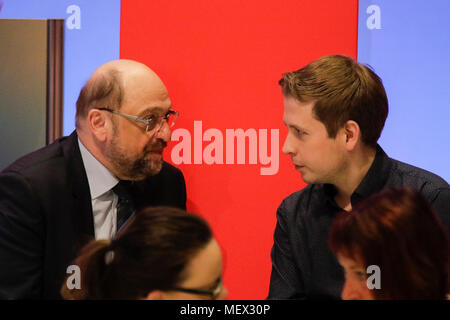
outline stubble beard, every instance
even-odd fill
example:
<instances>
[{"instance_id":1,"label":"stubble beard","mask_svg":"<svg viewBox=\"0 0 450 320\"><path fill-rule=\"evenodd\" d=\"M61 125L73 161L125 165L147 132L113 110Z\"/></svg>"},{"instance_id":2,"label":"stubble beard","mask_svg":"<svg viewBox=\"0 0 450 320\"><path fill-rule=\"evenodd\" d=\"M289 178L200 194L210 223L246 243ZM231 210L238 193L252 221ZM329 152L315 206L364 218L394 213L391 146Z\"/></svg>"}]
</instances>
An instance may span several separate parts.
<instances>
[{"instance_id":1,"label":"stubble beard","mask_svg":"<svg viewBox=\"0 0 450 320\"><path fill-rule=\"evenodd\" d=\"M166 142L160 139L157 140L153 143L148 144L138 157L129 156L125 150L120 146L117 132L115 132L109 146L106 150L105 155L109 160L118 176L122 177L126 177L127 180L143 180L157 174L161 171L163 163L162 156L154 158L150 153L155 150L163 152L162 151L166 145Z\"/></svg>"}]
</instances>

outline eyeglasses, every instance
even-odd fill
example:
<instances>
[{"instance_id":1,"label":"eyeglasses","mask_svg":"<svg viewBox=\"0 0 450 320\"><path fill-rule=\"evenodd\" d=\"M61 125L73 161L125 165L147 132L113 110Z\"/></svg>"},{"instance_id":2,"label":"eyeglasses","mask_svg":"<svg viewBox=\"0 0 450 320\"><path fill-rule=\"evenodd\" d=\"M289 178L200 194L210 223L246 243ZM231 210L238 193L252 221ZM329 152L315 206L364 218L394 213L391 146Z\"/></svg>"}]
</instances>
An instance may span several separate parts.
<instances>
[{"instance_id":1,"label":"eyeglasses","mask_svg":"<svg viewBox=\"0 0 450 320\"><path fill-rule=\"evenodd\" d=\"M223 287L223 284L221 276L217 281L217 283L216 287L212 290L202 290L185 288L177 287L171 289L171 290L176 291L201 295L205 295L210 297L213 300L217 300L217 299L222 291Z\"/></svg>"},{"instance_id":2,"label":"eyeglasses","mask_svg":"<svg viewBox=\"0 0 450 320\"><path fill-rule=\"evenodd\" d=\"M153 114L146 118L141 118L136 116L130 115L108 108L97 108L95 109L107 111L114 114L119 115L137 122L144 123L146 126L146 130L147 132L155 129L158 124L161 125L162 119L167 122L169 128L173 127L179 114L178 112L173 110L169 110L166 114L161 116Z\"/></svg>"}]
</instances>

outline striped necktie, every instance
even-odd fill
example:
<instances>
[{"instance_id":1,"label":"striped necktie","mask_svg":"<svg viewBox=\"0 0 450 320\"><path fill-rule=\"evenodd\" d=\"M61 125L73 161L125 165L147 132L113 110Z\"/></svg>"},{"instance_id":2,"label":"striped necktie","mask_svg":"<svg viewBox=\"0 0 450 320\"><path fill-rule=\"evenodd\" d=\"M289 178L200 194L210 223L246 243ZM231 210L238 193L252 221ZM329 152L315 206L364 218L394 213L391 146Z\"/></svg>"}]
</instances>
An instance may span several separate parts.
<instances>
[{"instance_id":1,"label":"striped necktie","mask_svg":"<svg viewBox=\"0 0 450 320\"><path fill-rule=\"evenodd\" d=\"M118 196L117 211L117 233L128 219L133 215L135 210L131 190L132 182L130 181L121 180L112 190Z\"/></svg>"}]
</instances>

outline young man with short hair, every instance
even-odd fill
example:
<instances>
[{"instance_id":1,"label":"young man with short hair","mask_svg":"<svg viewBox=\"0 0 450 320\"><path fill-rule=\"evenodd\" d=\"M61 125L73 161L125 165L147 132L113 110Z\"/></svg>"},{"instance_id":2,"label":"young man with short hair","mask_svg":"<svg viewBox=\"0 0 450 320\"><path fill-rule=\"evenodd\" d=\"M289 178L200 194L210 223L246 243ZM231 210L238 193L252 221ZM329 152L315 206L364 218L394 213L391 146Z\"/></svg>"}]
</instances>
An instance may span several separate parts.
<instances>
[{"instance_id":1,"label":"young man with short hair","mask_svg":"<svg viewBox=\"0 0 450 320\"><path fill-rule=\"evenodd\" d=\"M340 297L345 275L327 244L329 229L336 214L343 210L350 211L355 204L384 188L404 186L421 191L434 208L448 229L450 222L450 189L448 183L434 174L390 158L377 143L388 114L388 102L381 79L368 67L355 61L348 56L333 55L320 58L297 71L284 74L280 82L284 99L284 112L283 121L289 130L282 151L290 156L295 167L308 186L284 199L277 211L277 223L274 235L274 244L271 252L272 270L268 299L336 299Z\"/></svg>"}]
</instances>

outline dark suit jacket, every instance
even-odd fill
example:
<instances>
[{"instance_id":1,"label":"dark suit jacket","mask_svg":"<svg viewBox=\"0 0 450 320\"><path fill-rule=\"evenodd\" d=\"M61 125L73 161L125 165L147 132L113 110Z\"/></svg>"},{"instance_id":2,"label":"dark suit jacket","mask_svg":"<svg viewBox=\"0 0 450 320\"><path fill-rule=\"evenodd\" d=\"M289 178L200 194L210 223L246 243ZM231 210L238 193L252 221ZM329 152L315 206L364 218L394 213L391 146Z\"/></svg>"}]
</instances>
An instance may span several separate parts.
<instances>
[{"instance_id":1,"label":"dark suit jacket","mask_svg":"<svg viewBox=\"0 0 450 320\"><path fill-rule=\"evenodd\" d=\"M21 158L0 173L0 299L35 298L58 299L61 286L66 275L66 268L75 257L81 246L94 238L94 230L90 191L77 140L77 135L74 131L69 137L64 137L45 147ZM184 177L180 170L165 162L159 174L135 185L135 201L137 209L144 206L168 205L185 209L186 201L186 191Z\"/></svg>"}]
</instances>

